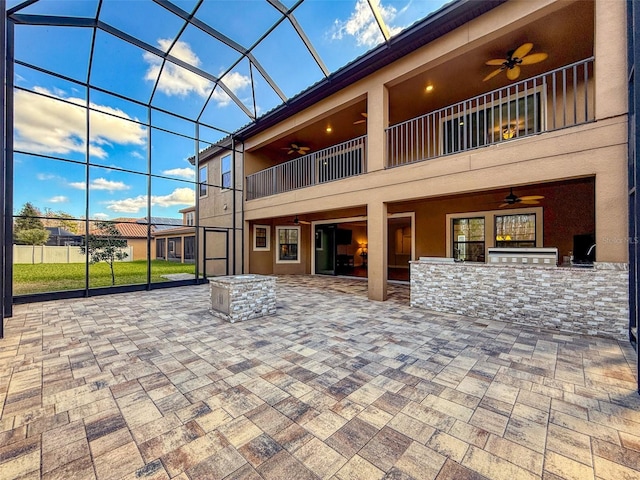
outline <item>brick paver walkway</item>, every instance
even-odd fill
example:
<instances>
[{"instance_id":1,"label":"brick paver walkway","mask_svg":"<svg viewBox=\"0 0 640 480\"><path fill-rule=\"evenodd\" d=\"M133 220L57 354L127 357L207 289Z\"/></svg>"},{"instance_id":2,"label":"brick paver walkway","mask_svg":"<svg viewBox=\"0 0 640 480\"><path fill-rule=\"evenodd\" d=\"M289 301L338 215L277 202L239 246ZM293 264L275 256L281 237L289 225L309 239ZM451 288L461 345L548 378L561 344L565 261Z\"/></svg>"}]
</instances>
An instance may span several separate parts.
<instances>
[{"instance_id":1,"label":"brick paver walkway","mask_svg":"<svg viewBox=\"0 0 640 480\"><path fill-rule=\"evenodd\" d=\"M636 393L634 353L630 345L607 339L533 330L524 327L414 309L408 305L408 286L390 286L390 300L382 303L366 300L366 282L321 277L278 277L278 315L236 324L224 323L208 314L208 286L190 287L16 306L14 317L6 321L6 338L0 341L0 478L117 479L365 479L606 479L640 479L640 396Z\"/></svg>"}]
</instances>

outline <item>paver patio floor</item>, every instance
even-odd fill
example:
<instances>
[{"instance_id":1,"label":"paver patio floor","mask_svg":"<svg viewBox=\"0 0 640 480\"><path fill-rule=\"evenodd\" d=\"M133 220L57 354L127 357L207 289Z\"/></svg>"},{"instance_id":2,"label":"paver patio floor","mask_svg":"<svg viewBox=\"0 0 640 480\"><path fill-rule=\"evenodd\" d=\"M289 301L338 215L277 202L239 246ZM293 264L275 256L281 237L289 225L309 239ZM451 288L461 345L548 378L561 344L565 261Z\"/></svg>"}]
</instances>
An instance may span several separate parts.
<instances>
[{"instance_id":1,"label":"paver patio floor","mask_svg":"<svg viewBox=\"0 0 640 480\"><path fill-rule=\"evenodd\" d=\"M279 277L277 281L278 315L230 325L208 314L209 297L207 285L15 306L14 317L5 322L5 338L0 341L0 478L129 479L377 479L640 479L640 396L636 393L635 353L627 342L531 329L526 327L410 308L408 286L392 284L388 302L371 302L366 297L366 282L339 278Z\"/></svg>"}]
</instances>

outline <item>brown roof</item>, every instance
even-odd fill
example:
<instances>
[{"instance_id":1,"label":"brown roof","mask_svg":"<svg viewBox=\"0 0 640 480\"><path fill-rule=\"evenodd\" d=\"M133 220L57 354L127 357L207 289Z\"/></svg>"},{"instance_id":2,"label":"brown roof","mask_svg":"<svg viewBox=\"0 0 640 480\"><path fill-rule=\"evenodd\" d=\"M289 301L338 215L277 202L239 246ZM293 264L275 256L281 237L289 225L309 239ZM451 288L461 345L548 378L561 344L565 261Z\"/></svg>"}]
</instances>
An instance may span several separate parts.
<instances>
[{"instance_id":1,"label":"brown roof","mask_svg":"<svg viewBox=\"0 0 640 480\"><path fill-rule=\"evenodd\" d=\"M120 233L121 236L127 238L146 238L147 234L147 224L131 223L118 223L114 225ZM94 235L100 236L103 232L98 229L94 229L90 231ZM152 233L154 231L154 227L152 225L151 229Z\"/></svg>"},{"instance_id":2,"label":"brown roof","mask_svg":"<svg viewBox=\"0 0 640 480\"><path fill-rule=\"evenodd\" d=\"M168 229L164 229L156 232L153 232L153 236L157 238L157 237L161 237L185 233L195 233L195 226L183 226L185 227L180 227Z\"/></svg>"}]
</instances>

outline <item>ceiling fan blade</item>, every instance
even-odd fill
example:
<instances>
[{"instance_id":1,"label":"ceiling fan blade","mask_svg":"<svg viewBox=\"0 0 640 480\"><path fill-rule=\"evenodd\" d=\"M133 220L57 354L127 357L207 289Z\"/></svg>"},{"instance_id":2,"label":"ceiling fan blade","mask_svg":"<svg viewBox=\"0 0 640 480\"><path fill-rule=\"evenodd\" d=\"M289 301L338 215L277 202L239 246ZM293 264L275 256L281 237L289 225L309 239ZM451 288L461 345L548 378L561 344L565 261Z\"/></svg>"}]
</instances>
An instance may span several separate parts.
<instances>
[{"instance_id":1,"label":"ceiling fan blade","mask_svg":"<svg viewBox=\"0 0 640 480\"><path fill-rule=\"evenodd\" d=\"M520 71L521 71L520 67L516 65L512 68L507 70L506 74L508 79L511 80L516 80L520 75Z\"/></svg>"},{"instance_id":2,"label":"ceiling fan blade","mask_svg":"<svg viewBox=\"0 0 640 480\"><path fill-rule=\"evenodd\" d=\"M517 58L521 59L531 51L533 47L533 43L525 43L519 47L515 50L511 56L513 58Z\"/></svg>"},{"instance_id":3,"label":"ceiling fan blade","mask_svg":"<svg viewBox=\"0 0 640 480\"><path fill-rule=\"evenodd\" d=\"M366 112L362 112L361 114L364 118L368 118L368 113Z\"/></svg>"},{"instance_id":4,"label":"ceiling fan blade","mask_svg":"<svg viewBox=\"0 0 640 480\"><path fill-rule=\"evenodd\" d=\"M499 68L488 75L482 80L485 81L486 81L494 77L499 74L502 70L503 69Z\"/></svg>"},{"instance_id":5,"label":"ceiling fan blade","mask_svg":"<svg viewBox=\"0 0 640 480\"><path fill-rule=\"evenodd\" d=\"M362 124L366 123L366 120L359 120L352 123L355 125L360 124Z\"/></svg>"},{"instance_id":6,"label":"ceiling fan blade","mask_svg":"<svg viewBox=\"0 0 640 480\"><path fill-rule=\"evenodd\" d=\"M540 204L540 202L536 200L522 200L522 201L518 203L520 203L524 205L536 205Z\"/></svg>"},{"instance_id":7,"label":"ceiling fan blade","mask_svg":"<svg viewBox=\"0 0 640 480\"><path fill-rule=\"evenodd\" d=\"M299 146L295 143L291 143L290 146L291 149L295 150L299 149Z\"/></svg>"},{"instance_id":8,"label":"ceiling fan blade","mask_svg":"<svg viewBox=\"0 0 640 480\"><path fill-rule=\"evenodd\" d=\"M544 196L536 195L532 195L528 196L523 196L519 198L522 200L540 200L545 198Z\"/></svg>"},{"instance_id":9,"label":"ceiling fan blade","mask_svg":"<svg viewBox=\"0 0 640 480\"><path fill-rule=\"evenodd\" d=\"M295 152L295 150L291 149L286 153L291 154Z\"/></svg>"},{"instance_id":10,"label":"ceiling fan blade","mask_svg":"<svg viewBox=\"0 0 640 480\"><path fill-rule=\"evenodd\" d=\"M502 203L504 204L499 205L499 208L502 208L507 207L511 204L507 203Z\"/></svg>"},{"instance_id":11,"label":"ceiling fan blade","mask_svg":"<svg viewBox=\"0 0 640 480\"><path fill-rule=\"evenodd\" d=\"M522 60L521 65L528 65L538 63L543 61L547 59L549 54L545 53L535 53L533 54L528 55L521 59Z\"/></svg>"},{"instance_id":12,"label":"ceiling fan blade","mask_svg":"<svg viewBox=\"0 0 640 480\"><path fill-rule=\"evenodd\" d=\"M505 63L505 59L492 59L485 62L485 65L494 66L501 66Z\"/></svg>"}]
</instances>

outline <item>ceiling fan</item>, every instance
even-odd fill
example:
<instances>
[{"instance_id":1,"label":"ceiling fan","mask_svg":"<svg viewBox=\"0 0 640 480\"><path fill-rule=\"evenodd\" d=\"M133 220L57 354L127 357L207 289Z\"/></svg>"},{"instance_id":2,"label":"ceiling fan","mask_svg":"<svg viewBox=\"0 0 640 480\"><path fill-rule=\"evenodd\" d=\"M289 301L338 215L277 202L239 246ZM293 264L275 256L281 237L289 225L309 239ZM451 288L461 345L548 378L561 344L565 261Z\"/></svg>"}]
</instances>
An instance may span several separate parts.
<instances>
[{"instance_id":1,"label":"ceiling fan","mask_svg":"<svg viewBox=\"0 0 640 480\"><path fill-rule=\"evenodd\" d=\"M513 192L513 188L510 189L510 194L504 198L504 203L499 206L501 208L517 204L533 205L541 203L538 201L544 199L544 196L537 195L533 195L520 197L516 196Z\"/></svg>"},{"instance_id":2,"label":"ceiling fan","mask_svg":"<svg viewBox=\"0 0 640 480\"><path fill-rule=\"evenodd\" d=\"M300 220L297 215L296 215L293 221L294 225L308 224L312 223L311 222Z\"/></svg>"},{"instance_id":3,"label":"ceiling fan","mask_svg":"<svg viewBox=\"0 0 640 480\"><path fill-rule=\"evenodd\" d=\"M289 147L281 147L281 149L286 150L288 154L296 153L301 155L305 155L310 149L310 147L302 146L296 143L291 143Z\"/></svg>"},{"instance_id":4,"label":"ceiling fan","mask_svg":"<svg viewBox=\"0 0 640 480\"><path fill-rule=\"evenodd\" d=\"M366 112L361 112L361 114L360 114L363 118L359 120L353 122L354 125L365 123L366 123L368 115Z\"/></svg>"},{"instance_id":5,"label":"ceiling fan","mask_svg":"<svg viewBox=\"0 0 640 480\"><path fill-rule=\"evenodd\" d=\"M484 63L490 66L500 66L495 70L484 78L483 81L486 81L496 76L501 72L506 70L506 75L509 80L515 80L520 76L521 70L520 66L538 63L543 61L548 57L548 53L538 53L528 54L533 48L533 43L525 43L516 49L508 52L506 59L492 59Z\"/></svg>"}]
</instances>

